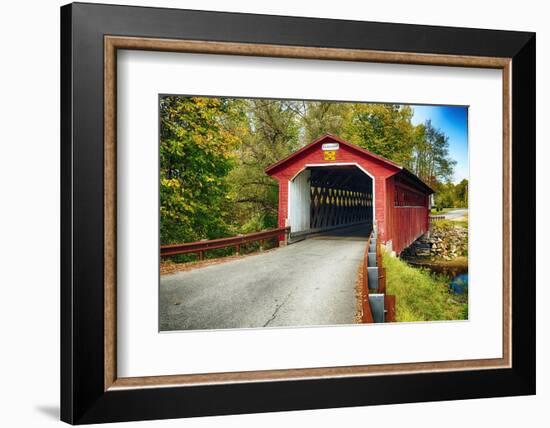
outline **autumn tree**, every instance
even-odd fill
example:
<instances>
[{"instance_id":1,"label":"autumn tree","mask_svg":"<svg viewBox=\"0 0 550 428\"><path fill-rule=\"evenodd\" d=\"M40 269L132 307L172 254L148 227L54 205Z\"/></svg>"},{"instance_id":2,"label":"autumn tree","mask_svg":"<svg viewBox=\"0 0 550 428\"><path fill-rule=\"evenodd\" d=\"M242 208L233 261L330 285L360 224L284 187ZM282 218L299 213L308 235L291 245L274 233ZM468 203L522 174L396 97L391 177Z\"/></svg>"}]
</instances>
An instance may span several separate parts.
<instances>
[{"instance_id":1,"label":"autumn tree","mask_svg":"<svg viewBox=\"0 0 550 428\"><path fill-rule=\"evenodd\" d=\"M463 179L458 184L454 184L450 181L442 183L438 183L434 186L436 191L435 196L435 205L436 209L451 207L460 208L466 208L468 205L468 179Z\"/></svg>"},{"instance_id":2,"label":"autumn tree","mask_svg":"<svg viewBox=\"0 0 550 428\"><path fill-rule=\"evenodd\" d=\"M241 100L215 98L165 96L160 99L160 200L161 242L166 243L191 241L222 236L226 233L229 214L227 176L235 164L235 151L241 138L239 124L245 118Z\"/></svg>"},{"instance_id":3,"label":"autumn tree","mask_svg":"<svg viewBox=\"0 0 550 428\"><path fill-rule=\"evenodd\" d=\"M235 204L235 216L241 232L249 232L277 226L278 189L277 183L263 172L266 167L288 155L298 148L300 129L295 108L292 102L262 99L246 100L248 124L248 131L240 143L237 153L236 166L230 175L231 187L231 199Z\"/></svg>"},{"instance_id":4,"label":"autumn tree","mask_svg":"<svg viewBox=\"0 0 550 428\"><path fill-rule=\"evenodd\" d=\"M433 187L436 183L448 182L452 178L456 162L450 156L448 138L444 133L433 126L429 119L423 125L419 125L417 129L418 137L415 142L411 164L411 170L419 177Z\"/></svg>"},{"instance_id":5,"label":"autumn tree","mask_svg":"<svg viewBox=\"0 0 550 428\"><path fill-rule=\"evenodd\" d=\"M348 141L404 166L409 167L411 162L413 149L417 141L418 136L411 122L413 111L409 106L405 106L390 104L353 104L349 120L345 125L343 131L345 137Z\"/></svg>"},{"instance_id":6,"label":"autumn tree","mask_svg":"<svg viewBox=\"0 0 550 428\"><path fill-rule=\"evenodd\" d=\"M300 101L289 104L296 113L300 122L302 133L303 143L306 144L328 133L335 135L339 135L347 122L350 120L351 109L350 104L334 102L312 102Z\"/></svg>"},{"instance_id":7,"label":"autumn tree","mask_svg":"<svg viewBox=\"0 0 550 428\"><path fill-rule=\"evenodd\" d=\"M468 180L466 179L462 179L455 187L455 191L456 197L455 202L455 206L460 207L467 207L468 205Z\"/></svg>"}]
</instances>

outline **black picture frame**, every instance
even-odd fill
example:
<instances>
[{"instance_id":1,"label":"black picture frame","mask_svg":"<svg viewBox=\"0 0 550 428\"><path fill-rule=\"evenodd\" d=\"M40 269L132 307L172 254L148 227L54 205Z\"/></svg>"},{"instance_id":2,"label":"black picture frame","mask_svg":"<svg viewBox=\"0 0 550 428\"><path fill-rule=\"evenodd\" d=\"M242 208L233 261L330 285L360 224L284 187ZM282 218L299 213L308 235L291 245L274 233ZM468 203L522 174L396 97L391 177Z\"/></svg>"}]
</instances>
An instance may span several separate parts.
<instances>
[{"instance_id":1,"label":"black picture frame","mask_svg":"<svg viewBox=\"0 0 550 428\"><path fill-rule=\"evenodd\" d=\"M61 420L76 424L292 410L522 395L535 393L535 51L535 33L260 15L75 3L61 7ZM501 57L512 58L512 207L512 297L512 367L507 369L477 370L355 377L117 390L104 390L104 232L104 127L104 35L358 49L435 54Z\"/></svg>"}]
</instances>

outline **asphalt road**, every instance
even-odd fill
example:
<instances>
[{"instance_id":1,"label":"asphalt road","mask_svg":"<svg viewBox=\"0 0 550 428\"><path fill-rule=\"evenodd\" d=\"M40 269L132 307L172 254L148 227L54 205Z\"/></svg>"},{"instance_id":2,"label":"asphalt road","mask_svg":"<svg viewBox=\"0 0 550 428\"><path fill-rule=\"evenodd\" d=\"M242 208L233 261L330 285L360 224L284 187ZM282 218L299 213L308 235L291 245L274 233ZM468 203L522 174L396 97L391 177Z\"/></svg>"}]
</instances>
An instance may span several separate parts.
<instances>
[{"instance_id":1,"label":"asphalt road","mask_svg":"<svg viewBox=\"0 0 550 428\"><path fill-rule=\"evenodd\" d=\"M468 210L466 209L456 209L451 211L450 211L445 214L445 219L457 219L463 217L468 214Z\"/></svg>"},{"instance_id":2,"label":"asphalt road","mask_svg":"<svg viewBox=\"0 0 550 428\"><path fill-rule=\"evenodd\" d=\"M309 239L261 254L246 257L188 271L162 276L160 283L160 331L175 330L215 329L347 324L353 323L356 311L355 286L358 270L366 247L367 231L350 229Z\"/></svg>"}]
</instances>

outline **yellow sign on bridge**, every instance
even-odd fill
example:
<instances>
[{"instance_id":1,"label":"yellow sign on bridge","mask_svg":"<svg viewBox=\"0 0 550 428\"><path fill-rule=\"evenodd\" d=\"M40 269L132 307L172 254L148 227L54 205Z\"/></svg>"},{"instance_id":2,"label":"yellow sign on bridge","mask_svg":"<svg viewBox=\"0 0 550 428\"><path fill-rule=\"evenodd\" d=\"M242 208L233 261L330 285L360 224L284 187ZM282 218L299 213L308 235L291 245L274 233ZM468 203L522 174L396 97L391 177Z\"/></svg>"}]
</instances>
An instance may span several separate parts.
<instances>
[{"instance_id":1,"label":"yellow sign on bridge","mask_svg":"<svg viewBox=\"0 0 550 428\"><path fill-rule=\"evenodd\" d=\"M332 151L323 151L324 155L324 160L327 161L335 161L336 159L336 151L334 150Z\"/></svg>"}]
</instances>

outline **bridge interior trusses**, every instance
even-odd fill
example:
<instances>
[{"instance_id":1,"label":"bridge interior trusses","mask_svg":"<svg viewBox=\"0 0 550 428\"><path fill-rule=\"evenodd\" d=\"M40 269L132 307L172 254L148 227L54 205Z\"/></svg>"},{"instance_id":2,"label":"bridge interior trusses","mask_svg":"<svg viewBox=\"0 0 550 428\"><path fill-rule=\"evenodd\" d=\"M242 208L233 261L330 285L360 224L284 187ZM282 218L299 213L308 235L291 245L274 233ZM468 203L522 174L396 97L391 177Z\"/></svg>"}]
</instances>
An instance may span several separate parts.
<instances>
[{"instance_id":1,"label":"bridge interior trusses","mask_svg":"<svg viewBox=\"0 0 550 428\"><path fill-rule=\"evenodd\" d=\"M315 229L331 227L362 222L372 222L373 216L373 188L372 179L364 172L357 167L351 166L312 167L310 179L310 228Z\"/></svg>"}]
</instances>

